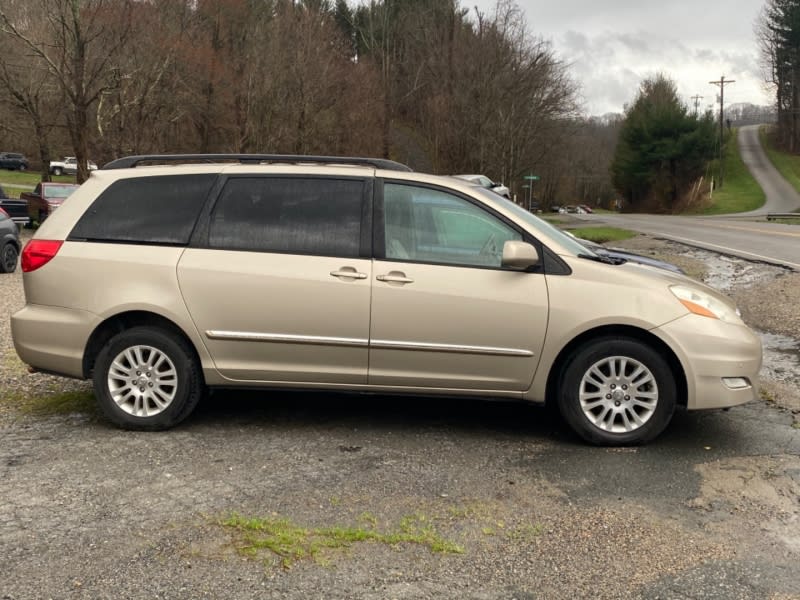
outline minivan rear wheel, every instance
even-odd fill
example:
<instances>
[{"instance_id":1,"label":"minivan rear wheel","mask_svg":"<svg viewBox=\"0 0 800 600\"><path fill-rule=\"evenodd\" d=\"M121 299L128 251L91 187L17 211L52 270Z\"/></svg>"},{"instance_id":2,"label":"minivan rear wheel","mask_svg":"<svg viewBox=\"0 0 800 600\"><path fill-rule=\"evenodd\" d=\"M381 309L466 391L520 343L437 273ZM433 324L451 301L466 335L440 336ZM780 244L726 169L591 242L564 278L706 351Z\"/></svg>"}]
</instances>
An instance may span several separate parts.
<instances>
[{"instance_id":1,"label":"minivan rear wheel","mask_svg":"<svg viewBox=\"0 0 800 600\"><path fill-rule=\"evenodd\" d=\"M627 445L644 443L654 438L663 431L671 419L676 405L676 387L672 371L662 356L649 346L637 340L628 338L604 338L591 341L576 352L569 361L563 373L558 400L560 412L568 424L585 440L598 445Z\"/></svg>"},{"instance_id":2,"label":"minivan rear wheel","mask_svg":"<svg viewBox=\"0 0 800 600\"><path fill-rule=\"evenodd\" d=\"M160 430L172 427L186 418L194 409L203 393L204 385L197 359L186 341L160 328L143 326L132 328L116 335L109 340L98 354L93 374L93 382L96 396L101 409L108 419L122 428L136 430Z\"/></svg>"}]
</instances>

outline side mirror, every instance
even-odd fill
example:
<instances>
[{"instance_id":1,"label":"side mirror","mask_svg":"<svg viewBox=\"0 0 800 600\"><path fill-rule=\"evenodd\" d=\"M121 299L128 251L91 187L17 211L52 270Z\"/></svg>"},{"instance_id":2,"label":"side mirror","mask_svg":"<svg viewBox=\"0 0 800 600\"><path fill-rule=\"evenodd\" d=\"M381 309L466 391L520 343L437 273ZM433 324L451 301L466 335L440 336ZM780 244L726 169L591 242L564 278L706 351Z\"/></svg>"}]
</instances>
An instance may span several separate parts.
<instances>
[{"instance_id":1,"label":"side mirror","mask_svg":"<svg viewBox=\"0 0 800 600\"><path fill-rule=\"evenodd\" d=\"M524 270L528 268L539 264L539 256L537 251L534 246L525 242L511 240L513 241L506 241L503 247L502 262L500 266L517 270Z\"/></svg>"}]
</instances>

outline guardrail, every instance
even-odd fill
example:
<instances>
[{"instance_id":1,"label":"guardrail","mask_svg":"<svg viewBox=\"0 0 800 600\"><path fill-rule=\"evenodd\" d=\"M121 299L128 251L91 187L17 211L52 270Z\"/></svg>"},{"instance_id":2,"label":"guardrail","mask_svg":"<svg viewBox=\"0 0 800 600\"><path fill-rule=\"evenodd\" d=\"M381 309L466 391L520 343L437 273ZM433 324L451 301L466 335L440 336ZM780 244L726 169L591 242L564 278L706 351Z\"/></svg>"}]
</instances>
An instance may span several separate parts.
<instances>
[{"instance_id":1,"label":"guardrail","mask_svg":"<svg viewBox=\"0 0 800 600\"><path fill-rule=\"evenodd\" d=\"M766 217L768 221L769 220L788 218L800 219L800 213L794 212L782 212L780 213L776 212L774 213L767 213Z\"/></svg>"}]
</instances>

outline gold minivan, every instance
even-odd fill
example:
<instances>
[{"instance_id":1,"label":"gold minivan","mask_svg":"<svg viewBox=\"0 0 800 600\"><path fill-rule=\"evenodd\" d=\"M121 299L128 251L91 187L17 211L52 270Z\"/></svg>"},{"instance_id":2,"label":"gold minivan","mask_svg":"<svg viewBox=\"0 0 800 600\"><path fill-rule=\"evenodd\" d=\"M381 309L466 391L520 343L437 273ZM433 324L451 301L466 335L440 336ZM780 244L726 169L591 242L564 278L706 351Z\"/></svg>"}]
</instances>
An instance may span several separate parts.
<instances>
[{"instance_id":1,"label":"gold minivan","mask_svg":"<svg viewBox=\"0 0 800 600\"><path fill-rule=\"evenodd\" d=\"M492 397L556 404L568 424L588 442L609 445L640 443L653 439L667 426L677 406L692 410L734 406L753 399L761 360L761 344L728 299L699 282L668 271L598 255L508 200L461 180L412 172L404 165L381 159L263 155L177 155L127 157L98 170L43 224L21 254L27 306L12 316L13 340L19 356L35 370L93 380L97 400L105 415L118 426L131 429L166 429L188 417L206 388L256 387L343 390L378 393Z\"/></svg>"}]
</instances>

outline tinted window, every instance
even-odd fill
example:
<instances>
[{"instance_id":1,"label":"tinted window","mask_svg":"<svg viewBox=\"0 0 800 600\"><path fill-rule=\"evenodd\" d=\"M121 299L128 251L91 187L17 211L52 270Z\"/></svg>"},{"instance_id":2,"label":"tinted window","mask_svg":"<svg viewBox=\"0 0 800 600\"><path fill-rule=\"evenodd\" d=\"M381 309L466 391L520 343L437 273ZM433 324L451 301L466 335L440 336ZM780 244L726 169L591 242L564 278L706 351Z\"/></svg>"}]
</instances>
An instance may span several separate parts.
<instances>
[{"instance_id":1,"label":"tinted window","mask_svg":"<svg viewBox=\"0 0 800 600\"><path fill-rule=\"evenodd\" d=\"M364 182L357 180L315 178L311 179L293 178L234 178L227 183L212 214L209 240L211 247L227 249L330 256L359 257L359 252Z\"/></svg>"},{"instance_id":2,"label":"tinted window","mask_svg":"<svg viewBox=\"0 0 800 600\"><path fill-rule=\"evenodd\" d=\"M387 259L475 266L501 267L503 247L506 241L523 239L521 234L488 212L466 200L441 191L407 185L385 184L384 189L384 212L386 255Z\"/></svg>"},{"instance_id":3,"label":"tinted window","mask_svg":"<svg viewBox=\"0 0 800 600\"><path fill-rule=\"evenodd\" d=\"M102 193L80 219L70 235L70 239L86 239L96 241L107 241L176 244L187 244L200 211L217 176L210 174L131 178L117 181Z\"/></svg>"}]
</instances>

